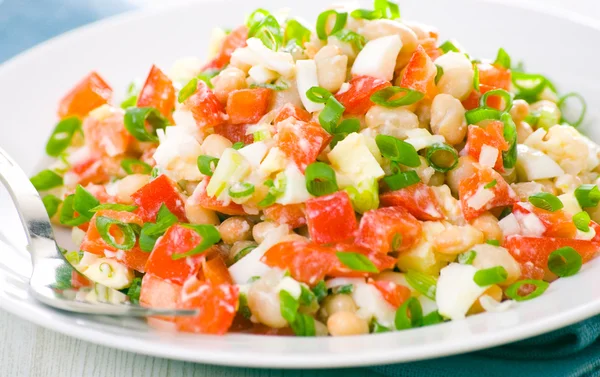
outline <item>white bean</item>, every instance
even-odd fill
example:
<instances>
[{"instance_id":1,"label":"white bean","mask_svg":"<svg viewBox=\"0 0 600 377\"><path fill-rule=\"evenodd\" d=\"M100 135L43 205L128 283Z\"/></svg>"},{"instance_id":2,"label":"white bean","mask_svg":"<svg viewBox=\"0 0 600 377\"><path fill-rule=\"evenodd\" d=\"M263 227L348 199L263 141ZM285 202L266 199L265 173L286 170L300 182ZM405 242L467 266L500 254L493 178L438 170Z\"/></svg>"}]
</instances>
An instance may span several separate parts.
<instances>
[{"instance_id":1,"label":"white bean","mask_svg":"<svg viewBox=\"0 0 600 377\"><path fill-rule=\"evenodd\" d=\"M432 102L431 111L431 122L430 126L433 133L443 136L449 144L454 145L461 143L467 135L467 124L465 118L465 110L461 102L451 95L442 93L436 96Z\"/></svg>"},{"instance_id":2,"label":"white bean","mask_svg":"<svg viewBox=\"0 0 600 377\"><path fill-rule=\"evenodd\" d=\"M382 134L394 136L403 139L407 138L406 131L418 128L419 126L419 118L412 112L403 108L388 108L376 105L371 107L366 114L365 119L366 125L370 128L375 129Z\"/></svg>"},{"instance_id":3,"label":"white bean","mask_svg":"<svg viewBox=\"0 0 600 377\"><path fill-rule=\"evenodd\" d=\"M359 317L355 314L351 312L346 312L342 311L334 314L327 320L327 326L329 333L333 336L345 336L366 334L369 333L369 327L367 321Z\"/></svg>"},{"instance_id":4,"label":"white bean","mask_svg":"<svg viewBox=\"0 0 600 377\"><path fill-rule=\"evenodd\" d=\"M438 82L437 86L442 93L449 94L462 101L466 99L473 89L473 82L474 72L471 61L463 54L455 52L448 52L435 60L435 64L443 68L443 73Z\"/></svg>"},{"instance_id":5,"label":"white bean","mask_svg":"<svg viewBox=\"0 0 600 377\"><path fill-rule=\"evenodd\" d=\"M144 186L149 183L150 179L150 175L138 174L132 174L134 175L129 175L118 181L117 186L117 193L116 197L120 203L129 204L133 203L131 196L134 193Z\"/></svg>"},{"instance_id":6,"label":"white bean","mask_svg":"<svg viewBox=\"0 0 600 377\"><path fill-rule=\"evenodd\" d=\"M340 49L338 47L331 45L327 45L320 50L315 56L314 58L317 68L318 81L320 86L333 93L337 92L345 81L348 62L348 57L342 54Z\"/></svg>"},{"instance_id":7,"label":"white bean","mask_svg":"<svg viewBox=\"0 0 600 377\"><path fill-rule=\"evenodd\" d=\"M246 73L238 68L232 67L223 70L215 77L211 81L214 87L213 92L221 103L226 103L229 95L233 90L243 89L247 87L246 78Z\"/></svg>"},{"instance_id":8,"label":"white bean","mask_svg":"<svg viewBox=\"0 0 600 377\"><path fill-rule=\"evenodd\" d=\"M203 142L201 146L201 150L202 154L211 156L212 157L220 158L225 150L232 147L232 142L226 138L218 134L211 134L206 137Z\"/></svg>"},{"instance_id":9,"label":"white bean","mask_svg":"<svg viewBox=\"0 0 600 377\"><path fill-rule=\"evenodd\" d=\"M235 243L239 241L244 241L252 239L251 223L243 217L239 216L235 216L226 219L220 224L218 229L221 235L223 242L230 245Z\"/></svg>"}]
</instances>

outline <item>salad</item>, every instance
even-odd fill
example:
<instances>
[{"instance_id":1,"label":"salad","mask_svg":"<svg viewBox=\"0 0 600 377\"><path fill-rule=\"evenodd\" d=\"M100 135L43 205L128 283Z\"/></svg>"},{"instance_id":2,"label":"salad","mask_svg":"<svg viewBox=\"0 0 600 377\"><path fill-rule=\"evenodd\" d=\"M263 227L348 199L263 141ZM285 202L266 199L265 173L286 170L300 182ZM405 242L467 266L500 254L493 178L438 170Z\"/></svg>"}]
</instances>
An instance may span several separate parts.
<instances>
[{"instance_id":1,"label":"salad","mask_svg":"<svg viewBox=\"0 0 600 377\"><path fill-rule=\"evenodd\" d=\"M150 317L151 325L187 332L217 334L232 332L305 336L339 336L396 331L461 319L478 313L502 311L543 294L554 280L574 275L600 251L599 201L600 147L577 130L585 116L585 101L576 93L561 95L546 76L526 71L501 47L494 60L476 59L455 41L440 41L435 28L403 18L395 2L375 0L373 9L359 9L347 5L328 8L311 25L286 13L256 9L240 27L213 32L208 63L192 57L177 61L168 72L154 65L143 82L132 82L121 102L101 75L92 71L61 99L58 110L59 120L45 148L55 162L30 179L39 191L55 225L71 228L75 249L63 251L74 270L60 272L58 290L75 290L80 300L138 304L147 307L197 309L195 317Z\"/></svg>"}]
</instances>

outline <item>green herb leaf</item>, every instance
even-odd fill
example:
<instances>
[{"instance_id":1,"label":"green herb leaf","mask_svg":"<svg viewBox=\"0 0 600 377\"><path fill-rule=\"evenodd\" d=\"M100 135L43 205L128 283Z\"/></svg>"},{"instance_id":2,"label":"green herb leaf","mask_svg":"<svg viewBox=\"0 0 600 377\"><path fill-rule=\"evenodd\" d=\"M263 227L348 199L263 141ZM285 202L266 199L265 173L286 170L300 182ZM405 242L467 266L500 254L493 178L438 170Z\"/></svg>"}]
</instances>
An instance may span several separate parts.
<instances>
[{"instance_id":1,"label":"green herb leaf","mask_svg":"<svg viewBox=\"0 0 600 377\"><path fill-rule=\"evenodd\" d=\"M154 248L157 239L161 236L173 225L179 221L177 217L171 212L163 203L157 215L156 223L145 223L141 230L139 244L142 251L151 252Z\"/></svg>"},{"instance_id":2,"label":"green herb leaf","mask_svg":"<svg viewBox=\"0 0 600 377\"><path fill-rule=\"evenodd\" d=\"M126 295L129 297L129 300L132 304L137 305L139 304L139 300L141 292L142 279L138 277L137 277L133 279L131 284L127 291Z\"/></svg>"},{"instance_id":3,"label":"green herb leaf","mask_svg":"<svg viewBox=\"0 0 600 377\"><path fill-rule=\"evenodd\" d=\"M31 178L30 180L34 187L39 191L44 191L49 190L53 188L63 186L63 178L55 172L51 170L47 169L40 172Z\"/></svg>"},{"instance_id":4,"label":"green herb leaf","mask_svg":"<svg viewBox=\"0 0 600 377\"><path fill-rule=\"evenodd\" d=\"M422 326L422 307L419 301L415 297L411 297L403 303L398 309L395 316L395 325L397 330L402 330Z\"/></svg>"},{"instance_id":5,"label":"green herb leaf","mask_svg":"<svg viewBox=\"0 0 600 377\"><path fill-rule=\"evenodd\" d=\"M54 195L47 195L43 197L42 201L44 205L49 217L52 218L57 212L59 207L62 202L59 198Z\"/></svg>"},{"instance_id":6,"label":"green herb leaf","mask_svg":"<svg viewBox=\"0 0 600 377\"><path fill-rule=\"evenodd\" d=\"M374 273L380 272L370 259L366 256L362 254L354 252L337 252L336 255L342 264L350 269L354 271Z\"/></svg>"},{"instance_id":7,"label":"green herb leaf","mask_svg":"<svg viewBox=\"0 0 600 377\"><path fill-rule=\"evenodd\" d=\"M173 253L170 257L175 260L197 255L205 252L212 246L220 241L221 239L220 233L214 225L204 224L200 225L184 224L182 226L195 231L199 234L202 238L201 242L195 247L187 252L181 253Z\"/></svg>"},{"instance_id":8,"label":"green herb leaf","mask_svg":"<svg viewBox=\"0 0 600 377\"><path fill-rule=\"evenodd\" d=\"M135 159L125 159L121 161L121 166L127 174L150 174L153 168L148 164L142 161Z\"/></svg>"}]
</instances>

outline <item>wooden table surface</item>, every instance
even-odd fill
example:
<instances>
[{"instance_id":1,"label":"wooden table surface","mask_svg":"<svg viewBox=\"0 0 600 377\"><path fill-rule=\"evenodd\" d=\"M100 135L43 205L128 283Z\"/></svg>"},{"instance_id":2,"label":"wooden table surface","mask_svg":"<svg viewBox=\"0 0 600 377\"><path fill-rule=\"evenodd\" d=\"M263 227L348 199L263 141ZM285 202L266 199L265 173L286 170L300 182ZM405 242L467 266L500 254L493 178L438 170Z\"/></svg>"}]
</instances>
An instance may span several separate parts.
<instances>
[{"instance_id":1,"label":"wooden table surface","mask_svg":"<svg viewBox=\"0 0 600 377\"><path fill-rule=\"evenodd\" d=\"M0 310L0 377L123 377L128 376L163 377L198 377L202 376L221 377L329 377L333 376L356 377L374 376L368 369L329 370L317 371L288 371L217 367L145 356L96 345L69 337L40 327ZM151 5L159 0L0 0L0 62L21 51L69 28L136 6ZM596 0L529 0L542 4L567 8L572 11L600 19L600 3ZM56 16L51 19L46 16L50 13ZM66 12L71 12L69 17L65 17Z\"/></svg>"}]
</instances>

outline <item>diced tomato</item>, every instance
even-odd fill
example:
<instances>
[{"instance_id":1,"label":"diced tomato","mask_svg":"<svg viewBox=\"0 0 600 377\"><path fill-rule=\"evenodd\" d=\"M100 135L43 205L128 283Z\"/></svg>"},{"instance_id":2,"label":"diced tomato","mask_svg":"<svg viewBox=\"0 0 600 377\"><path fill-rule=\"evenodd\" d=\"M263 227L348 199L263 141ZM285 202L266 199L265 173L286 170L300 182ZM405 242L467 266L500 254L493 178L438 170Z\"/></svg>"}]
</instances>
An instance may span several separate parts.
<instances>
[{"instance_id":1,"label":"diced tomato","mask_svg":"<svg viewBox=\"0 0 600 377\"><path fill-rule=\"evenodd\" d=\"M329 249L336 253L336 259L338 252L345 252L358 253L363 255L369 259L377 269L378 271L382 271L393 268L395 266L397 259L388 255L374 251L356 244L346 243L340 243L328 248ZM337 259L336 263L332 264L330 269L327 275L334 277L367 277L375 274L352 270Z\"/></svg>"},{"instance_id":2,"label":"diced tomato","mask_svg":"<svg viewBox=\"0 0 600 377\"><path fill-rule=\"evenodd\" d=\"M407 299L411 297L411 293L410 289L404 286L395 283L390 281L384 281L381 280L369 282L374 286L375 286L382 295L385 300L392 305L396 309L400 307Z\"/></svg>"},{"instance_id":3,"label":"diced tomato","mask_svg":"<svg viewBox=\"0 0 600 377\"><path fill-rule=\"evenodd\" d=\"M199 275L201 275L203 280L209 283L214 285L227 284L234 284L233 280L225 263L219 255L215 257L207 260L205 259L202 264L202 268Z\"/></svg>"},{"instance_id":4,"label":"diced tomato","mask_svg":"<svg viewBox=\"0 0 600 377\"><path fill-rule=\"evenodd\" d=\"M519 202L513 205L513 214L524 216L532 213L541 221L545 228L543 236L549 237L570 238L574 238L577 233L577 229L572 220L572 216L563 210L559 210L552 212L536 207L529 203L523 202Z\"/></svg>"},{"instance_id":5,"label":"diced tomato","mask_svg":"<svg viewBox=\"0 0 600 377\"><path fill-rule=\"evenodd\" d=\"M429 186L421 182L399 190L384 193L380 197L381 206L389 207L390 206L400 206L406 209L413 216L420 220L427 221L435 221L445 219L433 189Z\"/></svg>"},{"instance_id":6,"label":"diced tomato","mask_svg":"<svg viewBox=\"0 0 600 377\"><path fill-rule=\"evenodd\" d=\"M272 93L272 89L260 88L256 88L254 89L242 89L233 91L229 94L226 107L226 111L232 124L248 124L258 122L267 111Z\"/></svg>"},{"instance_id":7,"label":"diced tomato","mask_svg":"<svg viewBox=\"0 0 600 377\"><path fill-rule=\"evenodd\" d=\"M499 151L493 168L503 173L504 172L502 153L504 151L508 151L509 145L506 141L503 134L504 126L503 122L495 120L492 120L485 128L471 124L468 128L468 135L466 147L468 155L472 156L478 162L483 146L486 145Z\"/></svg>"},{"instance_id":8,"label":"diced tomato","mask_svg":"<svg viewBox=\"0 0 600 377\"><path fill-rule=\"evenodd\" d=\"M160 209L163 204L182 222L188 222L185 213L184 200L176 187L174 182L165 175L161 175L150 182L131 195L134 204L138 206L136 213L146 222L154 222Z\"/></svg>"},{"instance_id":9,"label":"diced tomato","mask_svg":"<svg viewBox=\"0 0 600 377\"><path fill-rule=\"evenodd\" d=\"M102 185L89 184L85 186L85 189L98 199L101 204L117 202L117 198L111 195L106 191L106 187Z\"/></svg>"},{"instance_id":10,"label":"diced tomato","mask_svg":"<svg viewBox=\"0 0 600 377\"><path fill-rule=\"evenodd\" d=\"M329 195L309 199L306 203L306 212L309 231L312 240L320 244L346 241L353 238L357 229L357 223L355 214L348 194L344 191L340 191Z\"/></svg>"},{"instance_id":11,"label":"diced tomato","mask_svg":"<svg viewBox=\"0 0 600 377\"><path fill-rule=\"evenodd\" d=\"M287 205L275 204L264 209L264 215L266 219L276 222L278 224L287 224L293 229L306 225L305 205L301 203L299 204L291 204Z\"/></svg>"},{"instance_id":12,"label":"diced tomato","mask_svg":"<svg viewBox=\"0 0 600 377\"><path fill-rule=\"evenodd\" d=\"M157 66L153 65L147 78L145 83L140 92L137 103L137 107L154 107L166 118L173 122L172 113L175 108L175 90L171 81Z\"/></svg>"},{"instance_id":13,"label":"diced tomato","mask_svg":"<svg viewBox=\"0 0 600 377\"><path fill-rule=\"evenodd\" d=\"M479 164L475 164L474 174L461 181L459 185L459 196L464 217L467 221L471 221L487 211L494 208L512 205L517 201L517 196L501 175L492 169L483 167ZM495 180L496 184L489 188L484 187Z\"/></svg>"},{"instance_id":14,"label":"diced tomato","mask_svg":"<svg viewBox=\"0 0 600 377\"><path fill-rule=\"evenodd\" d=\"M187 252L195 248L202 241L202 237L194 230L175 224L168 229L164 235L159 239L150 255L146 265L146 272L176 284L182 285L188 278L196 276L206 255L202 254L176 259L172 258L173 254L179 254Z\"/></svg>"},{"instance_id":15,"label":"diced tomato","mask_svg":"<svg viewBox=\"0 0 600 377\"><path fill-rule=\"evenodd\" d=\"M214 197L211 197L206 194L206 187L210 181L210 177L206 177L199 185L195 190L192 196L188 200L205 208L232 216L237 215L246 215L246 214L242 206L233 202L227 205L226 205L221 201Z\"/></svg>"},{"instance_id":16,"label":"diced tomato","mask_svg":"<svg viewBox=\"0 0 600 377\"><path fill-rule=\"evenodd\" d=\"M108 103L112 96L112 89L96 72L92 72L83 79L68 93L61 100L59 106L58 115L61 119L70 116L77 116L81 118L85 117L90 111L104 104Z\"/></svg>"},{"instance_id":17,"label":"diced tomato","mask_svg":"<svg viewBox=\"0 0 600 377\"><path fill-rule=\"evenodd\" d=\"M222 42L220 50L216 57L205 66L202 70L220 70L230 63L232 53L238 48L245 47L248 36L248 28L245 26L240 26L229 33Z\"/></svg>"},{"instance_id":18,"label":"diced tomato","mask_svg":"<svg viewBox=\"0 0 600 377\"><path fill-rule=\"evenodd\" d=\"M224 107L204 81L198 80L196 92L189 97L184 102L184 107L191 111L198 127L201 128L214 127L224 123L227 118Z\"/></svg>"},{"instance_id":19,"label":"diced tomato","mask_svg":"<svg viewBox=\"0 0 600 377\"><path fill-rule=\"evenodd\" d=\"M535 275L539 279L539 269L547 270L548 257L554 251L563 247L571 247L577 251L581 256L585 264L600 253L600 243L585 240L561 238L543 237L511 236L506 238L504 245L515 259L522 267L526 266L528 275ZM536 270L527 264L529 263L538 268Z\"/></svg>"},{"instance_id":20,"label":"diced tomato","mask_svg":"<svg viewBox=\"0 0 600 377\"><path fill-rule=\"evenodd\" d=\"M371 96L378 91L386 87L391 86L390 82L368 76L354 76L349 82L349 89L334 96L345 108L345 114L352 115L364 115L374 104L370 99Z\"/></svg>"},{"instance_id":21,"label":"diced tomato","mask_svg":"<svg viewBox=\"0 0 600 377\"><path fill-rule=\"evenodd\" d=\"M275 118L274 123L276 124L291 117L305 122L309 122L312 118L310 113L303 109L297 107L290 103L288 103L280 108L279 112Z\"/></svg>"},{"instance_id":22,"label":"diced tomato","mask_svg":"<svg viewBox=\"0 0 600 377\"><path fill-rule=\"evenodd\" d=\"M590 225L589 223L590 228L593 228L595 232L595 236L593 237L591 241L600 243L600 225L597 223L593 221L590 221Z\"/></svg>"},{"instance_id":23,"label":"diced tomato","mask_svg":"<svg viewBox=\"0 0 600 377\"><path fill-rule=\"evenodd\" d=\"M64 178L65 182L70 182L70 187L79 184L85 186L89 184L102 184L107 183L111 179L107 173L103 164L103 160L98 156L88 156L86 158L76 162L71 165L71 169L65 174Z\"/></svg>"},{"instance_id":24,"label":"diced tomato","mask_svg":"<svg viewBox=\"0 0 600 377\"><path fill-rule=\"evenodd\" d=\"M83 275L74 270L72 270L71 279L71 284L72 288L77 289L85 287L91 287L94 283L89 279Z\"/></svg>"},{"instance_id":25,"label":"diced tomato","mask_svg":"<svg viewBox=\"0 0 600 377\"><path fill-rule=\"evenodd\" d=\"M441 49L437 47L437 42L436 38L426 38L421 40L420 39L419 43L423 48L426 53L431 59L433 61L434 61L444 53Z\"/></svg>"},{"instance_id":26,"label":"diced tomato","mask_svg":"<svg viewBox=\"0 0 600 377\"><path fill-rule=\"evenodd\" d=\"M140 298L140 305L146 307L169 309L176 309L180 299L182 286L161 278L149 273L144 275L142 280ZM152 319L157 319L174 322L175 317L161 316L157 316Z\"/></svg>"},{"instance_id":27,"label":"diced tomato","mask_svg":"<svg viewBox=\"0 0 600 377\"><path fill-rule=\"evenodd\" d=\"M183 287L178 308L183 309L196 309L199 313L195 316L181 316L176 319L177 328L181 331L196 333L213 334L221 335L226 333L232 325L237 310L239 291L236 285L226 284L215 285L210 283L197 280L189 280Z\"/></svg>"},{"instance_id":28,"label":"diced tomato","mask_svg":"<svg viewBox=\"0 0 600 377\"><path fill-rule=\"evenodd\" d=\"M480 84L488 85L489 86L506 90L510 90L511 82L511 71L499 66L486 63L479 63L478 66L479 72L479 76Z\"/></svg>"},{"instance_id":29,"label":"diced tomato","mask_svg":"<svg viewBox=\"0 0 600 377\"><path fill-rule=\"evenodd\" d=\"M132 135L125 129L124 122L124 113L119 109L111 108L112 113L102 119L98 119L92 115L85 118L82 126L85 139L85 143L89 148L91 152L96 154L114 157L125 153L132 141Z\"/></svg>"},{"instance_id":30,"label":"diced tomato","mask_svg":"<svg viewBox=\"0 0 600 377\"><path fill-rule=\"evenodd\" d=\"M471 110L476 108L480 106L480 100L483 94L487 92L498 88L484 84L480 84L479 91L472 90L468 98L462 101L463 107L467 110ZM487 106L500 110L502 109L502 98L497 96L491 96L487 98Z\"/></svg>"},{"instance_id":31,"label":"diced tomato","mask_svg":"<svg viewBox=\"0 0 600 377\"><path fill-rule=\"evenodd\" d=\"M437 68L428 55L423 47L419 45L413 54L408 63L401 73L400 86L418 91L425 94L425 98L433 99L438 92L435 82L435 77L437 73Z\"/></svg>"},{"instance_id":32,"label":"diced tomato","mask_svg":"<svg viewBox=\"0 0 600 377\"><path fill-rule=\"evenodd\" d=\"M356 243L374 252L385 254L392 251L406 250L415 244L418 240L421 234L422 228L418 220L402 207L386 207L378 209L367 211L363 216L360 222Z\"/></svg>"},{"instance_id":33,"label":"diced tomato","mask_svg":"<svg viewBox=\"0 0 600 377\"><path fill-rule=\"evenodd\" d=\"M228 139L233 143L242 142L246 145L250 144L254 142L254 138L252 134L246 134L249 124L234 124L224 123L214 127L214 132Z\"/></svg>"},{"instance_id":34,"label":"diced tomato","mask_svg":"<svg viewBox=\"0 0 600 377\"><path fill-rule=\"evenodd\" d=\"M277 124L277 133L276 137L277 147L289 158L294 161L300 171L304 173L307 166L315 161L323 149L328 145L331 138L329 134L319 125L311 122L304 122L293 118L289 118Z\"/></svg>"}]
</instances>

